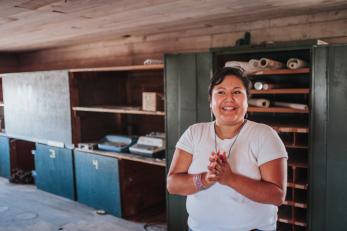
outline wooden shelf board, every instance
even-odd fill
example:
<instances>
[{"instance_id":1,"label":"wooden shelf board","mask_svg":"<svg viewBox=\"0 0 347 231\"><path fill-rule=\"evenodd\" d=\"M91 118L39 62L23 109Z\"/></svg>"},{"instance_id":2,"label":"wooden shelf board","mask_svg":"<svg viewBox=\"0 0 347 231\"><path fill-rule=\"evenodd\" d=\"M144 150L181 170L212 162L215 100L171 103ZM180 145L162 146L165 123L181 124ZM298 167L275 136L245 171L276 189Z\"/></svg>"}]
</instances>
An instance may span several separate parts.
<instances>
[{"instance_id":1,"label":"wooden shelf board","mask_svg":"<svg viewBox=\"0 0 347 231\"><path fill-rule=\"evenodd\" d=\"M253 95L264 94L309 94L310 92L309 88L293 88L289 89L278 89L260 90L254 90L254 89L249 92Z\"/></svg>"},{"instance_id":2,"label":"wooden shelf board","mask_svg":"<svg viewBox=\"0 0 347 231\"><path fill-rule=\"evenodd\" d=\"M2 102L0 102L0 107L4 107L4 103Z\"/></svg>"},{"instance_id":3,"label":"wooden shelf board","mask_svg":"<svg viewBox=\"0 0 347 231\"><path fill-rule=\"evenodd\" d=\"M163 70L164 68L164 64L154 64L152 65L138 65L124 66L108 67L90 68L71 69L68 71L73 72L92 72L111 71L135 71L154 70Z\"/></svg>"},{"instance_id":4,"label":"wooden shelf board","mask_svg":"<svg viewBox=\"0 0 347 231\"><path fill-rule=\"evenodd\" d=\"M300 183L295 183L295 184L291 182L288 182L287 186L291 188L294 188L307 190L308 186L308 184Z\"/></svg>"},{"instance_id":5,"label":"wooden shelf board","mask_svg":"<svg viewBox=\"0 0 347 231\"><path fill-rule=\"evenodd\" d=\"M285 144L285 147L290 148L306 149L308 149L308 146L306 145L301 145L289 144Z\"/></svg>"},{"instance_id":6,"label":"wooden shelf board","mask_svg":"<svg viewBox=\"0 0 347 231\"><path fill-rule=\"evenodd\" d=\"M166 166L166 162L165 159L159 159L155 158L147 157L142 156L128 153L122 153L112 152L97 150L87 150L78 148L74 149L80 151L104 156L113 157L119 159L123 159L128 160L145 163L149 164L156 165L164 167Z\"/></svg>"},{"instance_id":7,"label":"wooden shelf board","mask_svg":"<svg viewBox=\"0 0 347 231\"><path fill-rule=\"evenodd\" d=\"M139 107L110 106L102 105L104 106L98 106L78 107L72 107L72 110L75 111L93 112L110 113L129 114L148 115L152 115L165 116L165 112L159 111L144 111Z\"/></svg>"},{"instance_id":8,"label":"wooden shelf board","mask_svg":"<svg viewBox=\"0 0 347 231\"><path fill-rule=\"evenodd\" d=\"M305 203L301 203L293 201L284 201L284 203L282 204L287 205L300 208L307 208L307 204Z\"/></svg>"},{"instance_id":9,"label":"wooden shelf board","mask_svg":"<svg viewBox=\"0 0 347 231\"><path fill-rule=\"evenodd\" d=\"M288 166L295 167L304 168L308 168L308 164L304 162L295 161L291 160L288 160Z\"/></svg>"},{"instance_id":10,"label":"wooden shelf board","mask_svg":"<svg viewBox=\"0 0 347 231\"><path fill-rule=\"evenodd\" d=\"M310 73L310 68L303 68L299 69L287 69L269 70L265 70L259 71L254 73L254 75L280 75L297 74L303 74Z\"/></svg>"},{"instance_id":11,"label":"wooden shelf board","mask_svg":"<svg viewBox=\"0 0 347 231\"><path fill-rule=\"evenodd\" d=\"M248 107L248 112L256 112L273 113L309 113L309 110L301 110L289 108L281 107L270 107L266 108L256 107Z\"/></svg>"},{"instance_id":12,"label":"wooden shelf board","mask_svg":"<svg viewBox=\"0 0 347 231\"><path fill-rule=\"evenodd\" d=\"M284 124L266 123L270 126L275 130L278 132L289 133L309 133L309 128L299 124Z\"/></svg>"},{"instance_id":13,"label":"wooden shelf board","mask_svg":"<svg viewBox=\"0 0 347 231\"><path fill-rule=\"evenodd\" d=\"M284 218L280 218L279 216L278 221L284 223L291 224L299 226L305 227L308 225L304 222L300 222L302 221L293 220Z\"/></svg>"}]
</instances>

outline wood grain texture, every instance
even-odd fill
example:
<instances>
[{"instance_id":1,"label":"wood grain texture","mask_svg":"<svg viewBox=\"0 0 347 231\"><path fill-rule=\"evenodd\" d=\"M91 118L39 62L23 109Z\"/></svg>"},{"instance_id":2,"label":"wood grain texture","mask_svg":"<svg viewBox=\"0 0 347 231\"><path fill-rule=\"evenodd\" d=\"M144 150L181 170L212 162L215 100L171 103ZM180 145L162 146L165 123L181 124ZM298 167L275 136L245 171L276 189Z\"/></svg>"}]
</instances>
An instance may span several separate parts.
<instances>
[{"instance_id":1,"label":"wood grain texture","mask_svg":"<svg viewBox=\"0 0 347 231\"><path fill-rule=\"evenodd\" d=\"M302 15L345 9L347 6L347 2L343 0L329 1L319 0L303 1L295 0L279 1L273 0L265 1L220 0L217 5L213 0L200 1L190 0L168 0L164 1L156 0L137 1L133 0L109 1L105 0L91 1L76 0L72 1L52 0L21 0L15 1L5 0L0 2L0 34L0 51L15 51L32 50L65 46L95 41L121 39L132 37L139 37L144 39L148 36L166 33L181 33L190 34L191 32L201 34L211 34L259 29L267 25L271 27L284 26L283 22L276 20L279 18L295 16L301 16L297 19L288 19L290 24L298 24L298 21L310 23L320 21L319 17L306 17ZM332 14L323 16L334 19L344 16L339 14ZM249 22L260 21L262 22L255 24Z\"/></svg>"},{"instance_id":2,"label":"wood grain texture","mask_svg":"<svg viewBox=\"0 0 347 231\"><path fill-rule=\"evenodd\" d=\"M222 25L212 24L207 27L190 28L185 26L180 29L177 28L172 31L159 31L155 33L143 35L134 35L124 38L108 38L100 36L99 40L94 42L87 42L82 38L79 44L56 48L25 52L21 52L18 56L21 71L74 68L118 66L142 64L146 58L163 59L164 53L189 52L204 52L212 48L218 47L233 46L238 38L243 37L245 31L250 31L252 35L252 43L257 44L267 41L284 41L310 39L322 39L328 42L330 41L342 43L347 41L347 31L340 29L345 27L347 16L347 10L342 10L317 13L312 13L303 15L280 17L273 19L259 19L255 21L239 22L227 21Z\"/></svg>"},{"instance_id":3,"label":"wood grain texture","mask_svg":"<svg viewBox=\"0 0 347 231\"><path fill-rule=\"evenodd\" d=\"M6 53L0 53L0 73L13 72L17 71L18 66L19 64L18 55L14 54ZM1 28L1 23L0 26Z\"/></svg>"}]
</instances>

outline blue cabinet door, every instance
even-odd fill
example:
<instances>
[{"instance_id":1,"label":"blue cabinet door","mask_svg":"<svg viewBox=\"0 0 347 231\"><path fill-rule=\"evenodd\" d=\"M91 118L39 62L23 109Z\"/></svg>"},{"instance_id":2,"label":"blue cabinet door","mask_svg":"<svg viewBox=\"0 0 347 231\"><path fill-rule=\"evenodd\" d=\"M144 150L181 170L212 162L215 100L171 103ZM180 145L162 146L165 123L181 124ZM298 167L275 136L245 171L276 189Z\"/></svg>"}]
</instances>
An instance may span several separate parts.
<instances>
[{"instance_id":1,"label":"blue cabinet door","mask_svg":"<svg viewBox=\"0 0 347 231\"><path fill-rule=\"evenodd\" d=\"M118 217L122 217L122 213L120 193L119 172L118 160L115 158L97 155L85 152L75 151L75 169L76 183L77 199L79 202L95 208L105 210L105 211Z\"/></svg>"},{"instance_id":2,"label":"blue cabinet door","mask_svg":"<svg viewBox=\"0 0 347 231\"><path fill-rule=\"evenodd\" d=\"M4 136L0 136L0 176L8 178L10 177L10 149L9 138Z\"/></svg>"},{"instance_id":3,"label":"blue cabinet door","mask_svg":"<svg viewBox=\"0 0 347 231\"><path fill-rule=\"evenodd\" d=\"M73 161L73 151L70 149L53 147L46 145L40 144L36 144L35 165L37 175L36 178L36 184L37 188L51 193L65 197L71 199L75 199Z\"/></svg>"}]
</instances>

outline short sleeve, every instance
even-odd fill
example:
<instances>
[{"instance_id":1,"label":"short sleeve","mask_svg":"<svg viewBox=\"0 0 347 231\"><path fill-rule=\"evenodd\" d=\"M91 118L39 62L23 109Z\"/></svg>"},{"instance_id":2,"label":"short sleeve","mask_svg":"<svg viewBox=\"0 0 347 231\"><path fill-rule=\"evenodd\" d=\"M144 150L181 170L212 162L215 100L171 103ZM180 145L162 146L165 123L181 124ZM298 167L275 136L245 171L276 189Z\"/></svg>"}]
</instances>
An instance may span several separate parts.
<instances>
[{"instance_id":1,"label":"short sleeve","mask_svg":"<svg viewBox=\"0 0 347 231\"><path fill-rule=\"evenodd\" d=\"M282 141L276 131L270 127L267 126L263 127L260 138L259 139L258 148L259 146L257 158L258 162L258 166L259 166L269 161L274 160L280 158L288 158L288 155L284 145Z\"/></svg>"},{"instance_id":2,"label":"short sleeve","mask_svg":"<svg viewBox=\"0 0 347 231\"><path fill-rule=\"evenodd\" d=\"M194 148L194 143L192 131L192 126L190 126L182 135L176 145L176 148L178 148L183 150L191 154L193 154Z\"/></svg>"}]
</instances>

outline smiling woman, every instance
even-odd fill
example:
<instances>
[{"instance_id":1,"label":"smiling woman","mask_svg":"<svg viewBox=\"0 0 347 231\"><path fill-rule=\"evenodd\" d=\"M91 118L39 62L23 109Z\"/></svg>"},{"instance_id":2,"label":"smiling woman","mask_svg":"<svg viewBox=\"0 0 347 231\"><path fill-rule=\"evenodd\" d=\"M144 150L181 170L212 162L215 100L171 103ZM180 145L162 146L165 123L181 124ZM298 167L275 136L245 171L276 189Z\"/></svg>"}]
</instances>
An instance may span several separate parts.
<instances>
[{"instance_id":1,"label":"smiling woman","mask_svg":"<svg viewBox=\"0 0 347 231\"><path fill-rule=\"evenodd\" d=\"M215 118L213 122L195 124L189 127L178 141L167 179L167 188L170 193L187 196L187 210L189 215L188 222L189 228L194 231L217 230L276 230L277 208L284 200L286 192L287 153L283 144L276 132L266 125L244 119L247 111L250 81L243 74L240 70L232 68L225 68L217 74L211 80L209 91L210 106Z\"/></svg>"},{"instance_id":2,"label":"smiling woman","mask_svg":"<svg viewBox=\"0 0 347 231\"><path fill-rule=\"evenodd\" d=\"M211 109L216 119L216 124L218 128L221 124L232 126L235 128L231 130L237 131L239 126L243 123L246 112L248 107L247 100L249 94L250 82L247 78L242 76L242 72L238 69L230 68L226 68L220 72L212 78L211 83L209 87L209 96L211 104Z\"/></svg>"}]
</instances>

